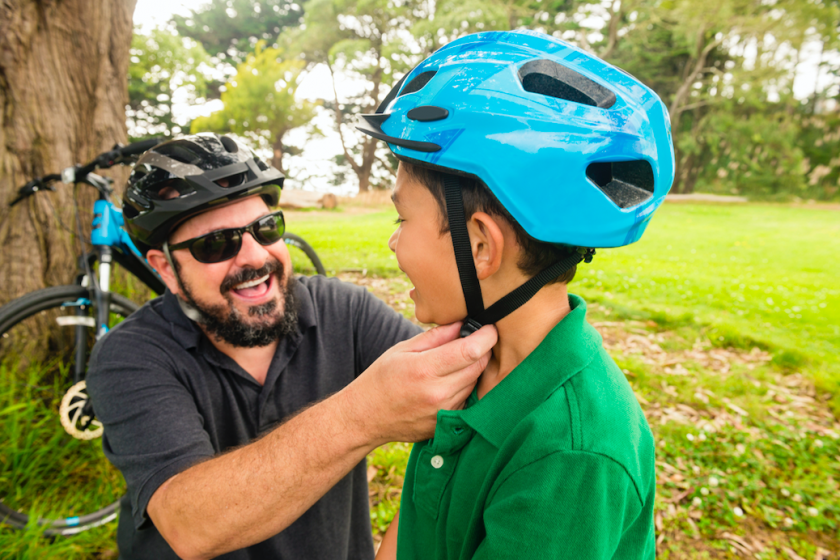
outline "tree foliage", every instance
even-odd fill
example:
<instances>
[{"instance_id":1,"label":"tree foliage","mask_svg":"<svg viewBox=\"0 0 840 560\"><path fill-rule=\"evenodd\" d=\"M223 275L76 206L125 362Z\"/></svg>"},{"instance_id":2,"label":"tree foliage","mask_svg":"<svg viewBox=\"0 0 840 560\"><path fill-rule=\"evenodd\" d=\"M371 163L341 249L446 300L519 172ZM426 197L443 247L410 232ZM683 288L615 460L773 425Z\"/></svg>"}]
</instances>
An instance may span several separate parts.
<instances>
[{"instance_id":1,"label":"tree foliage","mask_svg":"<svg viewBox=\"0 0 840 560\"><path fill-rule=\"evenodd\" d=\"M282 30L289 26L299 25L303 13L301 5L288 0L213 0L195 10L188 16L174 15L173 20L177 32L182 36L191 38L200 43L211 56L217 57L223 61L228 60L234 65L242 63L255 48L260 40L272 45Z\"/></svg>"},{"instance_id":2,"label":"tree foliage","mask_svg":"<svg viewBox=\"0 0 840 560\"><path fill-rule=\"evenodd\" d=\"M315 115L316 104L305 101L296 101L295 94L304 64L303 60L283 58L283 51L276 48L266 48L259 42L254 53L238 66L236 75L227 83L221 95L224 108L208 116L195 119L192 124L192 132L204 131L231 132L248 138L258 146L264 144L270 145L273 152L272 164L283 172L283 153L297 153L300 149L284 144L284 137L291 130L309 123Z\"/></svg>"},{"instance_id":3,"label":"tree foliage","mask_svg":"<svg viewBox=\"0 0 840 560\"><path fill-rule=\"evenodd\" d=\"M173 97L179 94L181 103L200 103L207 92L208 78L202 67L209 68L209 56L199 43L179 36L168 28L155 28L146 35L136 31L132 38L131 49L131 63L129 67L129 102L126 111L130 135L135 138L159 134L180 133L181 127L172 112Z\"/></svg>"},{"instance_id":4,"label":"tree foliage","mask_svg":"<svg viewBox=\"0 0 840 560\"><path fill-rule=\"evenodd\" d=\"M689 0L633 0L473 1L443 0L436 2L434 19L418 22L413 31L428 52L461 35L485 29L532 28L565 38L625 69L652 87L669 107L677 157L676 192L692 192L695 188L765 198L792 196L825 198L836 196L840 158L828 158L829 149L816 149L808 137L820 137L825 146L839 147L826 124L837 120L837 104L826 103L828 97L837 97L837 90L815 93L811 104L793 98L793 86L804 43L815 40L837 54L840 4L826 0L722 0L712 3ZM824 73L838 71L828 66L829 56L822 62Z\"/></svg>"},{"instance_id":5,"label":"tree foliage","mask_svg":"<svg viewBox=\"0 0 840 560\"><path fill-rule=\"evenodd\" d=\"M280 40L290 48L290 54L297 54L311 66L321 63L328 67L333 80L333 89L330 102L324 104L333 113L336 129L341 139L342 153L335 163L349 166L357 177L360 191L382 184L382 174L395 173L396 163L381 143L356 131L352 126L359 113L373 113L397 79L421 59L421 52L412 38L411 28L419 20L427 17L426 3L412 0L397 3L390 0L309 0L305 5L304 25L283 35ZM340 96L336 89L335 81L337 72L365 85L356 92L346 91Z\"/></svg>"},{"instance_id":6,"label":"tree foliage","mask_svg":"<svg viewBox=\"0 0 840 560\"><path fill-rule=\"evenodd\" d=\"M457 37L477 31L525 28L543 31L572 42L625 69L653 88L670 109L678 169L673 191L687 193L698 189L768 198L840 198L840 142L835 133L840 115L840 4L835 0L720 0L714 3L691 0L339 0L310 0L302 5L284 3L280 0L214 0L190 16L174 20L180 33L200 41L211 56L243 62L259 40L273 41L277 33L287 58L303 61L307 71L323 63L333 78L333 88L323 93L324 105L332 116L343 150L336 160L341 181L346 174L355 175L361 190L388 184L396 162L379 142L359 134L352 125L358 113L373 112L395 81L429 53ZM808 99L794 97L794 85L802 83L801 67L813 59L813 45L819 45L819 76L815 84L823 84L828 76L834 85L819 85Z\"/></svg>"}]
</instances>

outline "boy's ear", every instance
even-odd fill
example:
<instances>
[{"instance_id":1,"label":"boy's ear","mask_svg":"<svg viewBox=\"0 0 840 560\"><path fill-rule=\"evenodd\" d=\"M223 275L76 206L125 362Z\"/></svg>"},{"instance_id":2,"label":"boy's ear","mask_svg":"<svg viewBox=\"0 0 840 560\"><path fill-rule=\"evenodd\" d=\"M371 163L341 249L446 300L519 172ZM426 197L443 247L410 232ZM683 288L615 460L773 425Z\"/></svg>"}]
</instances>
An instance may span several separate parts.
<instances>
[{"instance_id":1,"label":"boy's ear","mask_svg":"<svg viewBox=\"0 0 840 560\"><path fill-rule=\"evenodd\" d=\"M171 266L162 251L155 249L150 249L147 253L146 258L149 264L158 272L168 289L174 294L179 294L179 286Z\"/></svg>"},{"instance_id":2,"label":"boy's ear","mask_svg":"<svg viewBox=\"0 0 840 560\"><path fill-rule=\"evenodd\" d=\"M501 267L503 254L505 246L505 236L496 218L484 212L475 212L468 222L468 228L477 275L479 280L484 280L496 273Z\"/></svg>"}]
</instances>

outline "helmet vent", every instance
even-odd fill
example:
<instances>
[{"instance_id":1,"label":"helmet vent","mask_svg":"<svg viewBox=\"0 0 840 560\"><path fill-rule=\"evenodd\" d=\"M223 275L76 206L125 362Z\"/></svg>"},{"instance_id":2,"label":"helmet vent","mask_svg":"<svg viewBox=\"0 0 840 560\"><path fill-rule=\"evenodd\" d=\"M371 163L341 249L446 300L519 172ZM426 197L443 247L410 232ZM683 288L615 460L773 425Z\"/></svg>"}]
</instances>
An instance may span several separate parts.
<instances>
[{"instance_id":1,"label":"helmet vent","mask_svg":"<svg viewBox=\"0 0 840 560\"><path fill-rule=\"evenodd\" d=\"M410 81L402 90L397 97L416 92L420 90L433 78L437 71L428 71L420 74Z\"/></svg>"},{"instance_id":2,"label":"helmet vent","mask_svg":"<svg viewBox=\"0 0 840 560\"><path fill-rule=\"evenodd\" d=\"M148 185L151 190L146 195L153 199L163 201L176 199L193 193L195 190L190 184L178 178L174 178L160 182L156 182L152 185Z\"/></svg>"},{"instance_id":3,"label":"helmet vent","mask_svg":"<svg viewBox=\"0 0 840 560\"><path fill-rule=\"evenodd\" d=\"M589 165L586 172L587 177L592 181L620 208L628 208L644 202L653 196L654 186L654 177L652 168L649 162L645 160L634 160L636 161L613 162L596 162Z\"/></svg>"},{"instance_id":4,"label":"helmet vent","mask_svg":"<svg viewBox=\"0 0 840 560\"><path fill-rule=\"evenodd\" d=\"M239 148L236 142L231 138L227 136L221 136L220 141L223 146L227 152L232 153L238 153Z\"/></svg>"},{"instance_id":5,"label":"helmet vent","mask_svg":"<svg viewBox=\"0 0 840 560\"><path fill-rule=\"evenodd\" d=\"M154 149L155 152L173 159L179 162L193 165L199 163L202 159L200 155L184 146L185 142L171 142L159 146Z\"/></svg>"},{"instance_id":6,"label":"helmet vent","mask_svg":"<svg viewBox=\"0 0 840 560\"><path fill-rule=\"evenodd\" d=\"M616 101L616 97L613 92L576 71L549 60L533 60L523 65L519 71L520 80L525 91L573 102L606 109L610 108Z\"/></svg>"},{"instance_id":7,"label":"helmet vent","mask_svg":"<svg viewBox=\"0 0 840 560\"><path fill-rule=\"evenodd\" d=\"M236 187L242 185L246 181L247 177L247 173L240 173L215 180L214 183L223 188L231 188Z\"/></svg>"}]
</instances>

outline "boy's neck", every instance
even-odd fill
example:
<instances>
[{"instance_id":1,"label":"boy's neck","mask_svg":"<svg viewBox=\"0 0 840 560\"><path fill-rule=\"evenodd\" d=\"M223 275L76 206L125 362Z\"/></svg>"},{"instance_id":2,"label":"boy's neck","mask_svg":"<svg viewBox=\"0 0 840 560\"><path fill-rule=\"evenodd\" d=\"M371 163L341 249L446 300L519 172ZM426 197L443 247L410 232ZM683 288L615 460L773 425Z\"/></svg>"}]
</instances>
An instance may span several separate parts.
<instances>
[{"instance_id":1,"label":"boy's neck","mask_svg":"<svg viewBox=\"0 0 840 560\"><path fill-rule=\"evenodd\" d=\"M489 392L530 354L534 351L548 334L571 310L568 299L567 284L559 283L545 286L525 304L497 323L498 341L494 347L492 357L478 382L477 391L479 400Z\"/></svg>"}]
</instances>

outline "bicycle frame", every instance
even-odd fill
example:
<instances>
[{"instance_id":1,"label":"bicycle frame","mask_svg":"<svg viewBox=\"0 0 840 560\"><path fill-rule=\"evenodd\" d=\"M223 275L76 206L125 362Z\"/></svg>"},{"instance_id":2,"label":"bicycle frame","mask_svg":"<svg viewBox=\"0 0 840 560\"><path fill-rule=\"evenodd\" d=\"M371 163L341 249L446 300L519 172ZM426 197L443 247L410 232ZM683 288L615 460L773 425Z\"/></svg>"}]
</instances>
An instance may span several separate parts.
<instances>
[{"instance_id":1,"label":"bicycle frame","mask_svg":"<svg viewBox=\"0 0 840 560\"><path fill-rule=\"evenodd\" d=\"M95 330L97 339L107 332L110 307L110 295L111 265L114 261L138 278L156 293L163 293L165 286L155 270L148 264L130 238L124 227L124 218L122 212L109 200L110 188L108 180L91 173L79 181L94 187L99 191L99 199L94 203L92 227L90 240L99 263L98 280L93 282L84 273L81 284L87 287L90 283L97 308L97 315L95 319ZM77 349L78 354L86 349ZM77 361L78 364L86 362Z\"/></svg>"}]
</instances>

